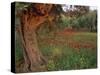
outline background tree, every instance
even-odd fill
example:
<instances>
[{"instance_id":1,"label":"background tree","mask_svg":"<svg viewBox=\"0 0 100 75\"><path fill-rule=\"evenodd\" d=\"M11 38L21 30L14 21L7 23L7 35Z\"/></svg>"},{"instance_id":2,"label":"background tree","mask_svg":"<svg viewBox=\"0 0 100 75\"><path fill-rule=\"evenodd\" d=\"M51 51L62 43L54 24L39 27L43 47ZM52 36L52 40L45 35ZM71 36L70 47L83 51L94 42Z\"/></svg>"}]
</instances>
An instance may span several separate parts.
<instances>
[{"instance_id":1,"label":"background tree","mask_svg":"<svg viewBox=\"0 0 100 75\"><path fill-rule=\"evenodd\" d=\"M61 22L64 28L67 27L69 27L77 30L81 30L85 29L87 31L96 31L97 29L96 30L97 26L97 23L96 25L97 18L96 20L97 16L96 18L97 14L96 16L97 12L95 10L91 10L89 6L84 6L70 5L64 5L65 8L64 9L65 12L62 14L60 20L61 18Z\"/></svg>"}]
</instances>

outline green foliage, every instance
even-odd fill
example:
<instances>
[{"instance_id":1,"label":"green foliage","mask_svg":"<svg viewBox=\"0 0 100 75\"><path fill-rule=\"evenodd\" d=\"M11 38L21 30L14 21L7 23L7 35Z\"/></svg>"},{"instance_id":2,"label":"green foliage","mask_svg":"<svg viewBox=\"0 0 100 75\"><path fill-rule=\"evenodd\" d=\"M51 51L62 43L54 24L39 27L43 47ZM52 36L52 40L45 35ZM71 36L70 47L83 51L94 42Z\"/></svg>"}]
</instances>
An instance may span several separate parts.
<instances>
[{"instance_id":1,"label":"green foliage","mask_svg":"<svg viewBox=\"0 0 100 75\"><path fill-rule=\"evenodd\" d=\"M69 15L65 16L66 15L61 15L61 18L59 22L58 21L59 25L58 23L59 28L64 29L62 28L68 27L72 27L74 30L75 28L80 29L84 28L88 31L96 31L97 29L97 22L96 24L97 20L97 12L95 11L91 11L83 15L76 17L77 16L70 17Z\"/></svg>"},{"instance_id":2,"label":"green foliage","mask_svg":"<svg viewBox=\"0 0 100 75\"><path fill-rule=\"evenodd\" d=\"M29 6L31 3L27 3L21 2L16 2L16 6L15 4L16 9L22 9Z\"/></svg>"},{"instance_id":3,"label":"green foliage","mask_svg":"<svg viewBox=\"0 0 100 75\"><path fill-rule=\"evenodd\" d=\"M16 37L15 48L16 46L15 51L15 56L16 62L20 60L21 59L23 59L23 53L22 48L23 50L22 46L21 41L17 33L16 32Z\"/></svg>"},{"instance_id":4,"label":"green foliage","mask_svg":"<svg viewBox=\"0 0 100 75\"><path fill-rule=\"evenodd\" d=\"M71 24L72 18L64 16L65 15L61 15L60 21L58 21L58 24L57 24L59 28L64 29L66 27L71 27Z\"/></svg>"},{"instance_id":5,"label":"green foliage","mask_svg":"<svg viewBox=\"0 0 100 75\"><path fill-rule=\"evenodd\" d=\"M49 60L47 65L48 69L48 71L55 70L56 68L53 60Z\"/></svg>"},{"instance_id":6,"label":"green foliage","mask_svg":"<svg viewBox=\"0 0 100 75\"><path fill-rule=\"evenodd\" d=\"M61 17L58 22L59 23L56 23L60 29L63 29L66 25L66 19L65 21L66 18L65 17ZM63 20L62 21L62 19L63 19Z\"/></svg>"}]
</instances>

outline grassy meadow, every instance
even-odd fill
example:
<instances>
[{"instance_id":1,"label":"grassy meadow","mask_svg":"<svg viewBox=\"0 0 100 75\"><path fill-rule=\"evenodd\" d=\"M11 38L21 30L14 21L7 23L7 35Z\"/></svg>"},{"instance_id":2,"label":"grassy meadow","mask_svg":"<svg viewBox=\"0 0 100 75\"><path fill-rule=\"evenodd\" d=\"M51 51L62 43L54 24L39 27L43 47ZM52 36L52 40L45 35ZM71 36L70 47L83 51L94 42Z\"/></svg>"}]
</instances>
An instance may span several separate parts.
<instances>
[{"instance_id":1,"label":"grassy meadow","mask_svg":"<svg viewBox=\"0 0 100 75\"><path fill-rule=\"evenodd\" d=\"M96 41L97 37L97 34L94 32L73 32L61 31L63 32L59 31L61 32L51 32L47 34L42 34L42 33L38 36L37 40L38 38L38 43L40 51L42 52L46 59L48 63L45 65L41 67L45 67L46 65L46 68L41 71L45 71L62 70L84 69L95 68L97 67L97 39ZM20 38L19 37L16 42L16 63L23 59L22 48L20 40L19 42Z\"/></svg>"}]
</instances>

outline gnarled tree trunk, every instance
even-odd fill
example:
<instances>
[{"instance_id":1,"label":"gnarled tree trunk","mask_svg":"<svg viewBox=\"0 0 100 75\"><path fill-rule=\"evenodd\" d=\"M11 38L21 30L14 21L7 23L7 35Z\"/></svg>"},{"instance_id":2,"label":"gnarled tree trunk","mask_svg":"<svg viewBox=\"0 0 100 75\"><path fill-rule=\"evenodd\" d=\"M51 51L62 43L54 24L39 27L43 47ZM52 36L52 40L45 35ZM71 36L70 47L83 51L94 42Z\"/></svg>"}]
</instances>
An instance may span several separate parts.
<instances>
[{"instance_id":1,"label":"gnarled tree trunk","mask_svg":"<svg viewBox=\"0 0 100 75\"><path fill-rule=\"evenodd\" d=\"M19 31L21 38L23 46L24 60L24 68L22 68L26 71L34 71L34 67L35 68L47 62L46 61L45 59L39 50L37 41L36 37L37 39L36 31L39 25L40 27L41 23L45 22L46 18L47 20L48 13L52 7L52 5L46 5L46 6L42 4L43 5L38 4L34 6L33 6L35 10L33 13L32 9L33 10L32 8L28 10L25 10L22 12L20 17L21 25L19 28Z\"/></svg>"}]
</instances>

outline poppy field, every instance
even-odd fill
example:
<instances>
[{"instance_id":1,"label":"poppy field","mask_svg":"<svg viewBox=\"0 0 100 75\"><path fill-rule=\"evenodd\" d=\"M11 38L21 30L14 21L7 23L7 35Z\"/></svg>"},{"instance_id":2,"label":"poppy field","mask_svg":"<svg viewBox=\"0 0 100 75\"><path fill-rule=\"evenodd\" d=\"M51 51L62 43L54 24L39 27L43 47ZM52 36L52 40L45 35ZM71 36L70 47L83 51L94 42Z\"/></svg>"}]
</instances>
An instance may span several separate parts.
<instances>
[{"instance_id":1,"label":"poppy field","mask_svg":"<svg viewBox=\"0 0 100 75\"><path fill-rule=\"evenodd\" d=\"M68 70L79 69L83 69L96 68L97 66L97 43L96 38L97 40L97 34L92 32L69 32L63 31L65 32L60 32L54 33L52 32L46 35L43 35L43 34L38 37L39 48L43 54L45 56L48 63L45 65L41 66L42 70L40 71L46 71L46 70L50 71L57 70ZM16 54L17 58L16 62L21 59L22 60L23 58L20 44L19 42L21 41L17 41L17 49Z\"/></svg>"}]
</instances>

